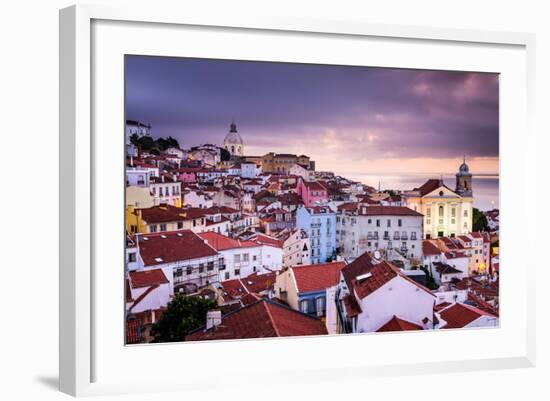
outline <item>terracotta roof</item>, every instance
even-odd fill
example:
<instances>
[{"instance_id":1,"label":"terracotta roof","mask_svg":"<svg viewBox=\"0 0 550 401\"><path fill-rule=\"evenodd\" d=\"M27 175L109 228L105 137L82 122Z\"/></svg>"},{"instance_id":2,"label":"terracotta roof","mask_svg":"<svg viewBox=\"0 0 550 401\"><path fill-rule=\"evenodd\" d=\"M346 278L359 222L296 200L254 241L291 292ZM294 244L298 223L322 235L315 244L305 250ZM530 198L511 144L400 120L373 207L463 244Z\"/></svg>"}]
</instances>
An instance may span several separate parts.
<instances>
[{"instance_id":1,"label":"terracotta roof","mask_svg":"<svg viewBox=\"0 0 550 401\"><path fill-rule=\"evenodd\" d=\"M430 241L428 240L424 240L422 244L423 252L424 256L440 255L442 252L437 246Z\"/></svg>"},{"instance_id":2,"label":"terracotta roof","mask_svg":"<svg viewBox=\"0 0 550 401\"><path fill-rule=\"evenodd\" d=\"M323 185L316 181L303 181L304 185L309 189L315 191L325 191L327 190Z\"/></svg>"},{"instance_id":3,"label":"terracotta roof","mask_svg":"<svg viewBox=\"0 0 550 401\"><path fill-rule=\"evenodd\" d=\"M478 308L468 305L459 303L455 303L439 312L441 319L447 322L443 328L447 329L464 327L482 316L497 317Z\"/></svg>"},{"instance_id":4,"label":"terracotta roof","mask_svg":"<svg viewBox=\"0 0 550 401\"><path fill-rule=\"evenodd\" d=\"M420 187L416 189L420 192L421 197L422 196L423 196L431 192L432 192L442 186L443 186L443 183L438 179L430 179Z\"/></svg>"},{"instance_id":5,"label":"terracotta roof","mask_svg":"<svg viewBox=\"0 0 550 401\"><path fill-rule=\"evenodd\" d=\"M389 321L377 330L377 332L386 332L403 331L418 330L422 330L422 327L414 323L401 319L394 315Z\"/></svg>"},{"instance_id":6,"label":"terracotta roof","mask_svg":"<svg viewBox=\"0 0 550 401\"><path fill-rule=\"evenodd\" d=\"M351 294L347 294L343 299L343 303L346 310L346 314L350 317L354 317L360 314L362 311L355 297Z\"/></svg>"},{"instance_id":7,"label":"terracotta roof","mask_svg":"<svg viewBox=\"0 0 550 401\"><path fill-rule=\"evenodd\" d=\"M343 262L333 262L331 263L317 264L297 266L291 267L299 293L313 292L327 289L338 284L341 270L346 264Z\"/></svg>"},{"instance_id":8,"label":"terracotta roof","mask_svg":"<svg viewBox=\"0 0 550 401\"><path fill-rule=\"evenodd\" d=\"M452 274L461 273L463 272L459 270L454 267L444 263L439 262L435 262L434 265L439 274Z\"/></svg>"},{"instance_id":9,"label":"terracotta roof","mask_svg":"<svg viewBox=\"0 0 550 401\"><path fill-rule=\"evenodd\" d=\"M184 340L189 341L256 338L275 337L317 335L327 334L326 328L321 320L291 309L281 304L264 299L260 299L235 311L229 313L222 317L222 321L220 325L207 330L203 328L188 335Z\"/></svg>"},{"instance_id":10,"label":"terracotta roof","mask_svg":"<svg viewBox=\"0 0 550 401\"><path fill-rule=\"evenodd\" d=\"M169 281L166 277L162 269L151 269L153 270L133 271L129 273L129 277L132 289L139 288L148 287L157 284L157 285L169 283Z\"/></svg>"},{"instance_id":11,"label":"terracotta roof","mask_svg":"<svg viewBox=\"0 0 550 401\"><path fill-rule=\"evenodd\" d=\"M359 203L357 202L347 202L349 203L344 203L338 206L338 211L346 211L353 212L357 211Z\"/></svg>"},{"instance_id":12,"label":"terracotta roof","mask_svg":"<svg viewBox=\"0 0 550 401\"><path fill-rule=\"evenodd\" d=\"M202 209L202 210L206 215L217 214L232 214L239 213L240 211L236 209L230 207L224 206L213 206L213 207Z\"/></svg>"},{"instance_id":13,"label":"terracotta roof","mask_svg":"<svg viewBox=\"0 0 550 401\"><path fill-rule=\"evenodd\" d=\"M181 230L177 231L151 234L143 234L138 236L139 242L140 256L142 257L145 266L150 266L211 256L217 255L216 251L205 243L198 235L189 230Z\"/></svg>"},{"instance_id":14,"label":"terracotta roof","mask_svg":"<svg viewBox=\"0 0 550 401\"><path fill-rule=\"evenodd\" d=\"M358 276L365 273L369 272L374 265L372 257L368 253L364 253L352 262L344 267L341 272L346 282L347 286L350 291L353 287L352 281Z\"/></svg>"},{"instance_id":15,"label":"terracotta roof","mask_svg":"<svg viewBox=\"0 0 550 401\"><path fill-rule=\"evenodd\" d=\"M243 241L231 238L215 232L204 232L197 235L208 242L208 244L218 251L241 248L257 247L261 245L256 242L252 241Z\"/></svg>"},{"instance_id":16,"label":"terracotta roof","mask_svg":"<svg viewBox=\"0 0 550 401\"><path fill-rule=\"evenodd\" d=\"M362 299L366 297L397 276L397 271L391 267L389 263L384 261L372 267L369 272L371 275L367 278L358 280L357 277L352 280L353 286L358 297Z\"/></svg>"},{"instance_id":17,"label":"terracotta roof","mask_svg":"<svg viewBox=\"0 0 550 401\"><path fill-rule=\"evenodd\" d=\"M254 235L252 239L256 242L260 244L263 244L281 248L283 247L284 243L282 240L265 235L265 234L258 233Z\"/></svg>"},{"instance_id":18,"label":"terracotta roof","mask_svg":"<svg viewBox=\"0 0 550 401\"><path fill-rule=\"evenodd\" d=\"M189 209L184 209L169 205L160 205L142 209L136 209L141 212L142 219L149 224L154 223L164 223L168 222L188 220L193 218L200 217L199 215L195 216L189 215Z\"/></svg>"},{"instance_id":19,"label":"terracotta roof","mask_svg":"<svg viewBox=\"0 0 550 401\"><path fill-rule=\"evenodd\" d=\"M372 205L364 208L360 208L360 214L370 216L423 216L422 214L409 208L400 206L378 206ZM365 213L362 212L365 211Z\"/></svg>"},{"instance_id":20,"label":"terracotta roof","mask_svg":"<svg viewBox=\"0 0 550 401\"><path fill-rule=\"evenodd\" d=\"M342 273L351 293L354 290L358 297L362 299L368 296L388 282L397 276L399 276L433 296L435 295L428 289L400 272L398 268L387 262L383 261L373 266L371 257L366 253L342 269ZM370 273L369 277L364 277L358 280L357 277L364 275Z\"/></svg>"}]
</instances>

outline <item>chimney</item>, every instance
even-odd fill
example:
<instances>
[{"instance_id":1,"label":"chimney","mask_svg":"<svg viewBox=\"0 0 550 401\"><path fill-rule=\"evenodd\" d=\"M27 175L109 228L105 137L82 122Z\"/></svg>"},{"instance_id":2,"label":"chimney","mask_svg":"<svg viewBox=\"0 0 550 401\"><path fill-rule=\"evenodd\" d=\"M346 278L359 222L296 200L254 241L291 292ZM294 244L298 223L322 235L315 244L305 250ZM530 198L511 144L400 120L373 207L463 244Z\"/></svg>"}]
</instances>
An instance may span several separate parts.
<instances>
[{"instance_id":1,"label":"chimney","mask_svg":"<svg viewBox=\"0 0 550 401\"><path fill-rule=\"evenodd\" d=\"M221 315L221 311L219 310L209 310L211 311L207 311L206 322L206 327L207 331L209 329L220 325L222 321Z\"/></svg>"}]
</instances>

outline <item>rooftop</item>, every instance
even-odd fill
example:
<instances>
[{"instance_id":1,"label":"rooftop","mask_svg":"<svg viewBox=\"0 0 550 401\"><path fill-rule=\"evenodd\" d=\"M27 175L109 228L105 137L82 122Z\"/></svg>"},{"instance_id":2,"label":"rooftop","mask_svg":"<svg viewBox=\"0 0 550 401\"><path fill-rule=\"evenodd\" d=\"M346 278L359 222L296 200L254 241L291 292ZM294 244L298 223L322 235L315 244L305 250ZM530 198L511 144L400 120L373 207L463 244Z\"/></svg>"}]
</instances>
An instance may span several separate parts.
<instances>
[{"instance_id":1,"label":"rooftop","mask_svg":"<svg viewBox=\"0 0 550 401\"><path fill-rule=\"evenodd\" d=\"M279 303L264 299L260 299L223 316L221 324L207 330L204 328L194 331L185 338L186 341L237 339L314 335L328 334L326 328L322 321L318 319L294 310Z\"/></svg>"},{"instance_id":2,"label":"rooftop","mask_svg":"<svg viewBox=\"0 0 550 401\"><path fill-rule=\"evenodd\" d=\"M327 289L338 284L341 270L346 264L343 262L333 262L331 263L317 264L309 265L295 266L291 268L294 276L299 293L313 292Z\"/></svg>"}]
</instances>

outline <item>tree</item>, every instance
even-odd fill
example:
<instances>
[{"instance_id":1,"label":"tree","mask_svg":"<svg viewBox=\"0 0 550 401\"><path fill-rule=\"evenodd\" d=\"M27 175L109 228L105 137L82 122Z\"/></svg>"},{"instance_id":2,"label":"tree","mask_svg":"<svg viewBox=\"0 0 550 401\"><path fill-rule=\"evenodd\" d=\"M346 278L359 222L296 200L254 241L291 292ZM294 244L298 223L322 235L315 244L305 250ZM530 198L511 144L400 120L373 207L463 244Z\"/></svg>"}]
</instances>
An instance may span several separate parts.
<instances>
[{"instance_id":1,"label":"tree","mask_svg":"<svg viewBox=\"0 0 550 401\"><path fill-rule=\"evenodd\" d=\"M475 231L487 231L489 230L488 223L486 216L478 209L477 208L473 208L473 213L472 230Z\"/></svg>"},{"instance_id":2,"label":"tree","mask_svg":"<svg viewBox=\"0 0 550 401\"><path fill-rule=\"evenodd\" d=\"M438 286L436 283L432 273L426 266L419 266L420 270L422 270L426 275L426 287L431 290L434 290L438 288Z\"/></svg>"},{"instance_id":3,"label":"tree","mask_svg":"<svg viewBox=\"0 0 550 401\"><path fill-rule=\"evenodd\" d=\"M220 148L221 152L221 161L229 161L231 159L231 155L229 151L223 148Z\"/></svg>"},{"instance_id":4,"label":"tree","mask_svg":"<svg viewBox=\"0 0 550 401\"><path fill-rule=\"evenodd\" d=\"M186 296L178 293L168 305L158 322L153 325L151 332L152 336L155 338L154 342L172 342L183 341L186 335L193 330L201 327L206 324L206 315L208 310L216 309L217 305L215 301L198 297Z\"/></svg>"}]
</instances>

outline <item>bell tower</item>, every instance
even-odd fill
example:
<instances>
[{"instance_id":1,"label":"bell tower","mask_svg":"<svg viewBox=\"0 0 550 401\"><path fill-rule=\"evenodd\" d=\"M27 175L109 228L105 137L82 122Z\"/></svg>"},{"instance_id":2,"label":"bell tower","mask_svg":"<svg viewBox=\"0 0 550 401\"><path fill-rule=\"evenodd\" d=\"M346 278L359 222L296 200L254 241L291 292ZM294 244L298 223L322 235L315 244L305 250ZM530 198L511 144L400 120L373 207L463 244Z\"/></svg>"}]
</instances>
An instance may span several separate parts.
<instances>
[{"instance_id":1,"label":"bell tower","mask_svg":"<svg viewBox=\"0 0 550 401\"><path fill-rule=\"evenodd\" d=\"M456 175L456 187L455 192L463 197L473 197L472 186L472 175L470 172L464 156L463 162L459 168L459 171Z\"/></svg>"}]
</instances>

